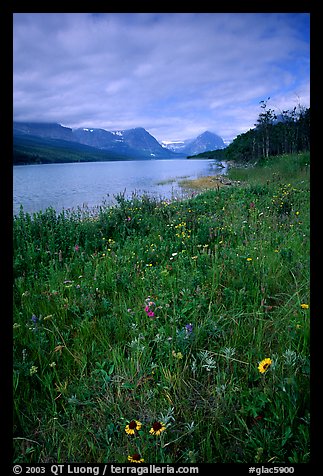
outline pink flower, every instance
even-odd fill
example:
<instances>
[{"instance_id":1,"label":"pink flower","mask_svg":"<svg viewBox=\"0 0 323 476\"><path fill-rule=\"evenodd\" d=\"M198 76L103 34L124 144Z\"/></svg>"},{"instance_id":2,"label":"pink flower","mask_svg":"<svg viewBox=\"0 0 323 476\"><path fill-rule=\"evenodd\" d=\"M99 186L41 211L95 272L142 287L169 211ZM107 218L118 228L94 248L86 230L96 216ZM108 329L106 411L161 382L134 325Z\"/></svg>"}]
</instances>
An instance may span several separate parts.
<instances>
[{"instance_id":1,"label":"pink flower","mask_svg":"<svg viewBox=\"0 0 323 476\"><path fill-rule=\"evenodd\" d=\"M79 246L77 245L76 244L74 248L77 253L79 250Z\"/></svg>"},{"instance_id":2,"label":"pink flower","mask_svg":"<svg viewBox=\"0 0 323 476\"><path fill-rule=\"evenodd\" d=\"M152 310L155 308L156 304L155 302L150 300L150 296L148 296L148 297L145 301L145 305L144 309L148 317L154 317L155 315L154 311Z\"/></svg>"}]
</instances>

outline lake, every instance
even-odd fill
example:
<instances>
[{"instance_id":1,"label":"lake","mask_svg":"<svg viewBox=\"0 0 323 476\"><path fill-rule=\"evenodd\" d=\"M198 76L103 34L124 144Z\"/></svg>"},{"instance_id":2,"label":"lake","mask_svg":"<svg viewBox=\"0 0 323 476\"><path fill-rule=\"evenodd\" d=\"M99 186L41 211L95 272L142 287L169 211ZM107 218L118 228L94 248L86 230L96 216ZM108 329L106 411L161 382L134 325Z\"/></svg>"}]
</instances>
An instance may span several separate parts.
<instances>
[{"instance_id":1,"label":"lake","mask_svg":"<svg viewBox=\"0 0 323 476\"><path fill-rule=\"evenodd\" d=\"M115 195L124 193L126 198L131 198L133 193L139 196L145 194L162 199L171 199L183 197L183 192L178 183L183 178L193 179L198 177L226 172L226 168L222 168L212 160L170 159L169 160L125 161L94 162L78 163L50 164L13 166L13 213L18 214L21 204L25 212L32 213L51 207L58 212L65 209L84 207L94 208L105 203L109 205L115 203Z\"/></svg>"}]
</instances>

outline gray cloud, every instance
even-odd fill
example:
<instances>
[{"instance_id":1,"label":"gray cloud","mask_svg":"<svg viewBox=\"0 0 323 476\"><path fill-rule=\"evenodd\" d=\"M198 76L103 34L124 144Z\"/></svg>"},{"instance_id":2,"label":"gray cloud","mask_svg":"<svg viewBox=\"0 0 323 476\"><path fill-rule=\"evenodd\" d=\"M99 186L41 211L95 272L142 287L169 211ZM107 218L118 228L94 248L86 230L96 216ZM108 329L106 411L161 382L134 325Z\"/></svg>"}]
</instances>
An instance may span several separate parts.
<instances>
[{"instance_id":1,"label":"gray cloud","mask_svg":"<svg viewBox=\"0 0 323 476\"><path fill-rule=\"evenodd\" d=\"M112 129L120 129L138 126L144 127L160 140L191 137L207 129L217 132L225 139L231 139L253 126L259 113L259 101L270 96L276 107L293 107L299 98L303 105L309 106L309 14L218 14L214 13L132 14L66 14L14 14L14 116L15 120L55 121L71 127L91 126Z\"/></svg>"}]
</instances>

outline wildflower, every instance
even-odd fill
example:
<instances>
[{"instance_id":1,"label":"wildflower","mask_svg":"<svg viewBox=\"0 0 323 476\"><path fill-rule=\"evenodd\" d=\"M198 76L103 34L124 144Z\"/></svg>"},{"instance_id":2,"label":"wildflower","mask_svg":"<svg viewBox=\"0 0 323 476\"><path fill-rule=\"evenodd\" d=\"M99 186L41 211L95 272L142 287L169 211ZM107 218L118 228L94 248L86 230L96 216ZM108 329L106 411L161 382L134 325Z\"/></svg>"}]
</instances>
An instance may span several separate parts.
<instances>
[{"instance_id":1,"label":"wildflower","mask_svg":"<svg viewBox=\"0 0 323 476\"><path fill-rule=\"evenodd\" d=\"M152 427L149 432L150 434L158 436L165 430L166 430L166 426L161 422L158 421L154 422Z\"/></svg>"},{"instance_id":2,"label":"wildflower","mask_svg":"<svg viewBox=\"0 0 323 476\"><path fill-rule=\"evenodd\" d=\"M252 261L252 259L253 258L249 257L248 256L247 261Z\"/></svg>"},{"instance_id":3,"label":"wildflower","mask_svg":"<svg viewBox=\"0 0 323 476\"><path fill-rule=\"evenodd\" d=\"M74 248L74 249L77 253L79 250L79 245L76 244Z\"/></svg>"},{"instance_id":4,"label":"wildflower","mask_svg":"<svg viewBox=\"0 0 323 476\"><path fill-rule=\"evenodd\" d=\"M51 364L48 365L52 368L54 368L56 366L56 362L53 361Z\"/></svg>"},{"instance_id":5,"label":"wildflower","mask_svg":"<svg viewBox=\"0 0 323 476\"><path fill-rule=\"evenodd\" d=\"M143 457L142 459L141 457L138 453L134 453L136 454L130 455L128 457L128 461L131 463L143 463L144 461Z\"/></svg>"},{"instance_id":6,"label":"wildflower","mask_svg":"<svg viewBox=\"0 0 323 476\"><path fill-rule=\"evenodd\" d=\"M272 360L270 358L266 358L260 362L258 366L258 369L260 373L265 373L266 371L272 363Z\"/></svg>"},{"instance_id":7,"label":"wildflower","mask_svg":"<svg viewBox=\"0 0 323 476\"><path fill-rule=\"evenodd\" d=\"M307 304L303 303L300 305L302 309L308 309L309 307L309 305Z\"/></svg>"},{"instance_id":8,"label":"wildflower","mask_svg":"<svg viewBox=\"0 0 323 476\"><path fill-rule=\"evenodd\" d=\"M189 324L186 324L185 327L186 332L189 334L193 331L193 326L190 322Z\"/></svg>"},{"instance_id":9,"label":"wildflower","mask_svg":"<svg viewBox=\"0 0 323 476\"><path fill-rule=\"evenodd\" d=\"M125 428L125 432L130 435L134 435L136 431L138 431L140 430L142 425L140 421L134 420L132 420Z\"/></svg>"},{"instance_id":10,"label":"wildflower","mask_svg":"<svg viewBox=\"0 0 323 476\"><path fill-rule=\"evenodd\" d=\"M181 352L177 352L177 354L173 349L172 354L175 358L176 358L180 360L183 359L183 354Z\"/></svg>"},{"instance_id":11,"label":"wildflower","mask_svg":"<svg viewBox=\"0 0 323 476\"><path fill-rule=\"evenodd\" d=\"M30 374L31 376L36 373L37 373L38 369L39 368L33 365L30 369Z\"/></svg>"},{"instance_id":12,"label":"wildflower","mask_svg":"<svg viewBox=\"0 0 323 476\"><path fill-rule=\"evenodd\" d=\"M38 318L33 314L31 318L32 321L35 325L37 322Z\"/></svg>"},{"instance_id":13,"label":"wildflower","mask_svg":"<svg viewBox=\"0 0 323 476\"><path fill-rule=\"evenodd\" d=\"M155 302L150 300L150 297L148 297L145 301L146 304L144 309L148 317L154 317L155 315L154 311L152 310L154 309L156 305Z\"/></svg>"}]
</instances>

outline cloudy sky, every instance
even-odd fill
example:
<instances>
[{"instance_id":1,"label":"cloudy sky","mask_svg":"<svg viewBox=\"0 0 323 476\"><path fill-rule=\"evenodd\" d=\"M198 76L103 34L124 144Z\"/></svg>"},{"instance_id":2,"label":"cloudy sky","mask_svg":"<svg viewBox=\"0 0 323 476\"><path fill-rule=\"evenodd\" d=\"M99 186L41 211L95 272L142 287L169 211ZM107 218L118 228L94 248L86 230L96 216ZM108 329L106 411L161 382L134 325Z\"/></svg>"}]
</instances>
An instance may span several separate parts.
<instances>
[{"instance_id":1,"label":"cloudy sky","mask_svg":"<svg viewBox=\"0 0 323 476\"><path fill-rule=\"evenodd\" d=\"M14 18L13 56L14 66L14 121L56 122L69 127L95 127L111 130L143 127L160 141L191 138L207 130L217 133L227 142L253 127L260 112L259 102L270 97L268 106L277 112L299 105L309 107L310 85L310 15L305 13L96 13L15 13Z\"/></svg>"}]
</instances>

